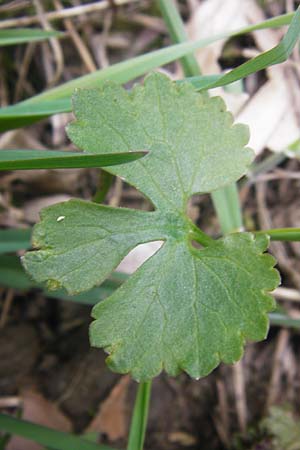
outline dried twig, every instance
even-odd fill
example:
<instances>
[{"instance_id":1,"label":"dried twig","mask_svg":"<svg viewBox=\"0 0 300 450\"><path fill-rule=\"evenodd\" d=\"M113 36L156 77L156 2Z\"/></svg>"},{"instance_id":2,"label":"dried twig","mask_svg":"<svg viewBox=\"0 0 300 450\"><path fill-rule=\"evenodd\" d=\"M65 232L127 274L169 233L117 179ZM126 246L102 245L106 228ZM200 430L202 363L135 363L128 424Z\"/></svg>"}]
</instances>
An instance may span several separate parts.
<instances>
[{"instance_id":1,"label":"dried twig","mask_svg":"<svg viewBox=\"0 0 300 450\"><path fill-rule=\"evenodd\" d=\"M78 52L88 71L92 72L98 69L97 68L89 51L87 47L84 43L71 20L70 18L64 19L64 24ZM54 4L57 11L62 11L63 7L60 0L54 0Z\"/></svg>"},{"instance_id":2,"label":"dried twig","mask_svg":"<svg viewBox=\"0 0 300 450\"><path fill-rule=\"evenodd\" d=\"M45 14L45 19L49 21L68 18L70 17L79 16L83 14L106 10L106 9L110 8L111 4L109 0L104 0L98 2L86 4L64 9L59 11L52 11ZM8 19L0 22L0 29L12 27L19 27L39 23L40 20L38 15L30 16L12 19ZM114 0L115 6L120 6L136 2L139 0Z\"/></svg>"},{"instance_id":3,"label":"dried twig","mask_svg":"<svg viewBox=\"0 0 300 450\"><path fill-rule=\"evenodd\" d=\"M266 410L268 410L271 405L275 402L278 395L281 375L282 371L282 361L283 355L288 346L289 336L289 331L286 329L282 329L278 335L276 347L273 360L271 378L268 389L268 393L266 403Z\"/></svg>"},{"instance_id":4,"label":"dried twig","mask_svg":"<svg viewBox=\"0 0 300 450\"><path fill-rule=\"evenodd\" d=\"M273 293L277 299L284 300L295 302L300 302L300 291L294 289L282 287L278 287Z\"/></svg>"},{"instance_id":5,"label":"dried twig","mask_svg":"<svg viewBox=\"0 0 300 450\"><path fill-rule=\"evenodd\" d=\"M19 70L19 74L18 79L16 85L14 96L14 101L15 103L20 100L21 94L25 84L26 78L31 61L34 54L34 51L36 47L36 43L32 42L27 45L22 62L21 62Z\"/></svg>"},{"instance_id":6,"label":"dried twig","mask_svg":"<svg viewBox=\"0 0 300 450\"><path fill-rule=\"evenodd\" d=\"M241 431L244 433L246 431L247 423L247 406L245 386L245 381L242 361L239 361L235 364L234 364L232 369L233 371L234 390L235 398L236 408L239 426Z\"/></svg>"},{"instance_id":7,"label":"dried twig","mask_svg":"<svg viewBox=\"0 0 300 450\"><path fill-rule=\"evenodd\" d=\"M8 316L14 297L14 290L12 289L8 289L6 292L5 298L4 299L2 311L0 319L0 329L4 327L7 321Z\"/></svg>"},{"instance_id":8,"label":"dried twig","mask_svg":"<svg viewBox=\"0 0 300 450\"><path fill-rule=\"evenodd\" d=\"M52 70L48 70L48 85L49 87L56 84L60 77L63 71L64 65L64 61L62 49L59 42L57 38L49 38L49 42L52 49L54 58L56 63L56 69L50 79L49 75ZM44 11L40 0L33 0L38 16L40 22L42 26L45 30L51 30L52 28L49 23L46 13ZM47 62L48 58L44 58L44 62L46 67L50 68L50 66ZM44 50L46 47L44 44Z\"/></svg>"},{"instance_id":9,"label":"dried twig","mask_svg":"<svg viewBox=\"0 0 300 450\"><path fill-rule=\"evenodd\" d=\"M20 397L16 396L10 396L8 397L1 397L0 400L0 407L1 409L8 408L20 408L22 405L22 400Z\"/></svg>"},{"instance_id":10,"label":"dried twig","mask_svg":"<svg viewBox=\"0 0 300 450\"><path fill-rule=\"evenodd\" d=\"M291 279L297 289L300 289L300 275L298 271L294 269L290 260L287 254L284 244L281 242L272 242L270 246L271 249L274 253L282 271L284 271ZM258 213L260 225L260 229L268 229L272 228L272 223L270 213L267 207L266 202L266 185L264 182L256 183L256 196L258 209Z\"/></svg>"},{"instance_id":11,"label":"dried twig","mask_svg":"<svg viewBox=\"0 0 300 450\"><path fill-rule=\"evenodd\" d=\"M123 183L121 179L117 177L115 181L114 190L113 196L111 198L109 202L109 205L112 206L118 206L120 202L122 195Z\"/></svg>"},{"instance_id":12,"label":"dried twig","mask_svg":"<svg viewBox=\"0 0 300 450\"><path fill-rule=\"evenodd\" d=\"M214 415L214 423L217 430L219 436L222 442L226 448L230 448L230 444L229 421L229 408L227 394L224 381L220 379L216 383L217 392L218 400L218 409L220 416L220 418Z\"/></svg>"}]
</instances>

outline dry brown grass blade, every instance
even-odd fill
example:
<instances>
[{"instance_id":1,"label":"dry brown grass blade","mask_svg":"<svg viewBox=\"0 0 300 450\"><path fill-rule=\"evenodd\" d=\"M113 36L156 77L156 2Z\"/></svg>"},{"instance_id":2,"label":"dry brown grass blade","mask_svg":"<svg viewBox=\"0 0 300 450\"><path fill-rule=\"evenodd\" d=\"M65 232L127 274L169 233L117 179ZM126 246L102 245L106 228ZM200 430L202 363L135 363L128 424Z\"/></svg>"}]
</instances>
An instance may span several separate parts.
<instances>
[{"instance_id":1,"label":"dry brown grass blade","mask_svg":"<svg viewBox=\"0 0 300 450\"><path fill-rule=\"evenodd\" d=\"M58 11L53 11L45 13L45 17L47 21L50 21L68 18L83 15L81 14L91 13L99 11L103 11L111 7L111 2L107 0L98 1L98 2L75 6ZM8 28L13 27L23 27L25 26L39 23L39 15L30 16L4 20L0 22L0 29ZM139 0L114 0L115 6L120 6L136 2Z\"/></svg>"},{"instance_id":2,"label":"dry brown grass blade","mask_svg":"<svg viewBox=\"0 0 300 450\"><path fill-rule=\"evenodd\" d=\"M81 38L75 27L71 19L67 18L63 20L63 21L66 28L81 58L85 65L87 70L90 72L97 70L97 68L89 51L87 47ZM54 0L54 4L57 11L62 11L63 7L60 0Z\"/></svg>"},{"instance_id":3,"label":"dry brown grass blade","mask_svg":"<svg viewBox=\"0 0 300 450\"><path fill-rule=\"evenodd\" d=\"M290 336L290 331L286 329L282 329L279 333L277 340L273 361L272 368L271 379L268 388L268 393L266 403L266 410L268 410L276 401L280 392L280 382L282 371L282 361L284 353L287 349Z\"/></svg>"},{"instance_id":4,"label":"dry brown grass blade","mask_svg":"<svg viewBox=\"0 0 300 450\"><path fill-rule=\"evenodd\" d=\"M43 51L44 63L47 68L48 66L48 74L47 72L48 80L48 88L56 84L60 78L63 72L64 66L64 58L62 49L58 39L54 38L50 38L49 43L51 47L56 65L55 71L50 69L51 65L47 64L47 56L45 59ZM33 0L34 5L41 25L44 30L52 30L40 0ZM46 50L48 44L43 43L44 50Z\"/></svg>"}]
</instances>

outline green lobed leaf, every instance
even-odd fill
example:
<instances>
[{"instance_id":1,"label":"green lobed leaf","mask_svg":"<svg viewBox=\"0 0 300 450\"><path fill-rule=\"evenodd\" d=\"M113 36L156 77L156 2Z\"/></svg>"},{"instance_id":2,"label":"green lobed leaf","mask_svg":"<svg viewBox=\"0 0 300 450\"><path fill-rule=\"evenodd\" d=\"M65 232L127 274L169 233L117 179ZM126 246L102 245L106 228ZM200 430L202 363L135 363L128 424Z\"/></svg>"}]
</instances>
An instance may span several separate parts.
<instances>
[{"instance_id":1,"label":"green lobed leaf","mask_svg":"<svg viewBox=\"0 0 300 450\"><path fill-rule=\"evenodd\" d=\"M33 281L24 270L20 262L20 258L14 255L0 255L0 286L3 286L20 290L25 291L32 289L41 289L44 296L58 299L80 303L88 305L94 305L114 292L127 277L125 274L116 272L99 287L95 287L87 292L84 292L77 295L70 295L63 289L52 291L47 290L43 284L39 284Z\"/></svg>"},{"instance_id":2,"label":"green lobed leaf","mask_svg":"<svg viewBox=\"0 0 300 450\"><path fill-rule=\"evenodd\" d=\"M108 299L93 308L93 317L97 319L91 326L91 345L104 347L110 355L107 359L110 368L124 373L131 372L134 379L143 380L156 376L163 368L171 375L177 375L182 369L195 378L207 375L222 361L226 363L233 363L241 357L245 340L260 340L265 338L268 327L268 320L266 312L274 307L273 299L265 294L263 290L272 290L278 281L278 277L272 270L274 262L272 256L260 254L267 248L268 240L256 241L251 234L235 234L219 240L200 251L180 242L169 242Z\"/></svg>"},{"instance_id":3,"label":"green lobed leaf","mask_svg":"<svg viewBox=\"0 0 300 450\"><path fill-rule=\"evenodd\" d=\"M104 347L109 354L107 361L112 370L124 373L130 372L137 380L148 380L164 369L172 376L183 370L196 378L206 375L221 361L231 363L240 359L245 339L255 340L264 339L268 329L268 311L272 310L274 302L267 292L273 290L279 282L278 273L273 269L274 259L264 253L268 245L268 239L265 235L254 237L251 233L236 234L214 241L197 228L186 215L187 202L192 194L212 191L233 182L244 174L253 158L253 152L245 146L248 141L248 128L242 125L233 125L231 115L220 98L207 98L196 92L189 83L179 85L160 74L152 74L146 78L143 86L137 86L129 93L120 87L109 83L101 90L77 90L73 99L76 121L68 126L69 137L79 147L90 153L112 153L116 148L124 152L141 148L150 151L145 157L130 164L111 167L107 169L135 186L153 202L156 211L149 212L103 206L74 199L45 209L33 234L33 245L41 250L26 253L22 263L38 282L48 281L49 288L65 287L71 293L81 292L101 283L132 248L143 242L163 240L165 245L147 261L113 294L93 309L94 321L91 326L91 341L94 346ZM205 248L198 249L193 246L193 241L199 241Z\"/></svg>"}]
</instances>

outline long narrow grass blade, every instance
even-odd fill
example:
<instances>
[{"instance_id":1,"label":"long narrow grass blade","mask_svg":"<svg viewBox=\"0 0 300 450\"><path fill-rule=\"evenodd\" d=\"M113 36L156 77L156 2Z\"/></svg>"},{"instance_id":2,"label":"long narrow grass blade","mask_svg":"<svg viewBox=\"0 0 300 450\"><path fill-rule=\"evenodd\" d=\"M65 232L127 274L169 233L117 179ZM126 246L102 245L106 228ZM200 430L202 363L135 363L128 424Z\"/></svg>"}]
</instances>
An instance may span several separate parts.
<instances>
[{"instance_id":1,"label":"long narrow grass blade","mask_svg":"<svg viewBox=\"0 0 300 450\"><path fill-rule=\"evenodd\" d=\"M236 182L222 189L216 191L212 193L212 198L215 209L217 213L223 235L227 233L241 231L243 227L243 222L242 217L241 210L239 206L239 196L237 187Z\"/></svg>"},{"instance_id":2,"label":"long narrow grass blade","mask_svg":"<svg viewBox=\"0 0 300 450\"><path fill-rule=\"evenodd\" d=\"M128 163L145 156L148 153L143 151L137 152L102 154L92 154L73 152L30 150L23 150L0 150L0 171L7 170L13 170L52 169L83 168L102 167Z\"/></svg>"},{"instance_id":3,"label":"long narrow grass blade","mask_svg":"<svg viewBox=\"0 0 300 450\"><path fill-rule=\"evenodd\" d=\"M0 254L22 250L28 250L31 246L30 239L31 233L31 229L8 229L6 230L0 230Z\"/></svg>"},{"instance_id":4,"label":"long narrow grass blade","mask_svg":"<svg viewBox=\"0 0 300 450\"><path fill-rule=\"evenodd\" d=\"M178 43L187 41L188 39L185 29L182 25L182 21L177 9L171 1L163 1L159 0L158 3L160 9L165 23L167 26L170 35L174 43ZM183 68L186 77L192 77L196 75L202 75L197 61L193 54L187 54L180 61Z\"/></svg>"},{"instance_id":5,"label":"long narrow grass blade","mask_svg":"<svg viewBox=\"0 0 300 450\"><path fill-rule=\"evenodd\" d=\"M290 23L294 15L288 14L231 32L227 32L194 42L185 42L154 51L111 66L109 67L81 77L63 84L15 105L0 109L0 131L5 131L10 129L27 125L50 115L58 113L70 111L71 107L70 97L75 88L98 87L102 85L106 80L110 80L120 84L125 83L138 77L157 67L161 66L187 55L197 49L224 38L230 37L250 32L259 29L282 26ZM193 83L197 84L199 89L204 89L220 80L220 75L213 75L209 77L191 79ZM190 72L186 75L198 75L199 72Z\"/></svg>"},{"instance_id":6,"label":"long narrow grass blade","mask_svg":"<svg viewBox=\"0 0 300 450\"><path fill-rule=\"evenodd\" d=\"M0 414L0 430L13 434L18 435L48 447L54 450L113 450L112 448L105 445L99 445L71 434L58 431L39 425L9 416L10 415Z\"/></svg>"},{"instance_id":7,"label":"long narrow grass blade","mask_svg":"<svg viewBox=\"0 0 300 450\"><path fill-rule=\"evenodd\" d=\"M130 428L129 440L128 441L127 450L143 450L143 446L144 442L147 423L150 398L152 381L148 382L140 383L138 387L138 390L135 403L132 420Z\"/></svg>"},{"instance_id":8,"label":"long narrow grass blade","mask_svg":"<svg viewBox=\"0 0 300 450\"><path fill-rule=\"evenodd\" d=\"M47 30L36 29L30 28L19 28L15 29L8 29L0 30L0 47L18 44L44 40L53 37L61 37L64 33L59 32L51 30L47 31Z\"/></svg>"},{"instance_id":9,"label":"long narrow grass blade","mask_svg":"<svg viewBox=\"0 0 300 450\"><path fill-rule=\"evenodd\" d=\"M284 37L279 44L270 50L263 53L232 70L224 75L214 75L215 81L209 79L205 80L201 77L194 77L188 79L198 90L205 90L227 85L236 81L244 78L254 73L265 69L269 67L283 62L287 60L299 39L300 35L300 6L293 18L288 30Z\"/></svg>"},{"instance_id":10,"label":"long narrow grass blade","mask_svg":"<svg viewBox=\"0 0 300 450\"><path fill-rule=\"evenodd\" d=\"M276 326L278 326L290 328L300 329L300 319L295 319L288 316L284 314L276 313L271 313L270 315L269 313L270 321L271 325Z\"/></svg>"}]
</instances>

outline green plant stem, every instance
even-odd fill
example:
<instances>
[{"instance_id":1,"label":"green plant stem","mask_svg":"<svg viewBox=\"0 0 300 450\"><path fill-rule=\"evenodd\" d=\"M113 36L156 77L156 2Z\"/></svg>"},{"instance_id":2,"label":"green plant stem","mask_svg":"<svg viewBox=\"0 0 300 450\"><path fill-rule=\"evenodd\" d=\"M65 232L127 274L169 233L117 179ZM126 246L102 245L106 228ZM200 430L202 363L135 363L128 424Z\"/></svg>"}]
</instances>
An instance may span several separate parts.
<instances>
[{"instance_id":1,"label":"green plant stem","mask_svg":"<svg viewBox=\"0 0 300 450\"><path fill-rule=\"evenodd\" d=\"M215 240L205 233L199 228L194 224L192 222L191 227L192 228L189 235L189 237L190 239L195 241L202 245L202 246L206 247L210 245L214 242L214 241Z\"/></svg>"},{"instance_id":2,"label":"green plant stem","mask_svg":"<svg viewBox=\"0 0 300 450\"><path fill-rule=\"evenodd\" d=\"M279 229L274 229L264 230L254 231L254 233L258 235L267 234L270 238L271 240L278 241L300 241L300 228L277 228Z\"/></svg>"},{"instance_id":3,"label":"green plant stem","mask_svg":"<svg viewBox=\"0 0 300 450\"><path fill-rule=\"evenodd\" d=\"M127 450L142 450L144 442L148 416L149 407L152 381L147 382L141 383L139 384L135 402L133 414L130 429L129 437L128 441Z\"/></svg>"}]
</instances>

